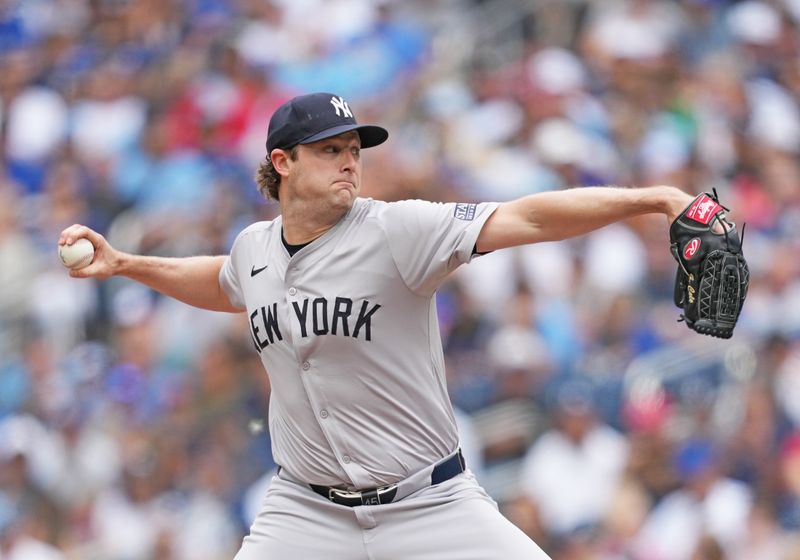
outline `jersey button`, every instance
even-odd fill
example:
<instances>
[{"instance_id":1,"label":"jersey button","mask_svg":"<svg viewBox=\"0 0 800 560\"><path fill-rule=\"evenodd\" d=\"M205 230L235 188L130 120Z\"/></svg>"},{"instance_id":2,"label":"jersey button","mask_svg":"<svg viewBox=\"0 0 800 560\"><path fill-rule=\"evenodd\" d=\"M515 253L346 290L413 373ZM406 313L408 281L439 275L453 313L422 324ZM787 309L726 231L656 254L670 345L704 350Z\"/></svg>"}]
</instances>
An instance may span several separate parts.
<instances>
[{"instance_id":1,"label":"jersey button","mask_svg":"<svg viewBox=\"0 0 800 560\"><path fill-rule=\"evenodd\" d=\"M297 291L296 288L292 287L288 290L289 295L292 296L296 295Z\"/></svg>"},{"instance_id":2,"label":"jersey button","mask_svg":"<svg viewBox=\"0 0 800 560\"><path fill-rule=\"evenodd\" d=\"M304 371L308 371L310 368L311 367L309 362L307 361L302 364L302 368Z\"/></svg>"},{"instance_id":3,"label":"jersey button","mask_svg":"<svg viewBox=\"0 0 800 560\"><path fill-rule=\"evenodd\" d=\"M328 418L329 414L327 410L324 409L320 411L320 417L324 419Z\"/></svg>"},{"instance_id":4,"label":"jersey button","mask_svg":"<svg viewBox=\"0 0 800 560\"><path fill-rule=\"evenodd\" d=\"M349 455L344 455L342 458L343 462L347 464L349 464L351 461L351 459Z\"/></svg>"}]
</instances>

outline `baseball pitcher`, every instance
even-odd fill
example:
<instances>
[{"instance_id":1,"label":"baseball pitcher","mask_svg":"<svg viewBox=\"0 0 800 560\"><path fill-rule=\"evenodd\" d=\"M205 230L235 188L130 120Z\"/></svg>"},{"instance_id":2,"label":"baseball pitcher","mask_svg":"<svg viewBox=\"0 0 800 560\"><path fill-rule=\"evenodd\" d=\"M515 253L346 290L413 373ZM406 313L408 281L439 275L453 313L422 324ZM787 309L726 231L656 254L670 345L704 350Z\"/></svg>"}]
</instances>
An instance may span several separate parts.
<instances>
[{"instance_id":1,"label":"baseball pitcher","mask_svg":"<svg viewBox=\"0 0 800 560\"><path fill-rule=\"evenodd\" d=\"M318 93L293 98L277 110L269 122L266 156L256 175L261 192L280 203L281 217L249 226L235 240L230 255L166 258L131 255L114 249L101 235L79 224L65 229L58 242L62 245L87 237L96 248L92 264L69 273L76 278L127 276L163 293L199 308L244 314L253 348L268 371L272 390L269 417L274 457L280 467L235 560L274 558L353 560L428 559L432 560L547 559L546 553L504 517L464 464L447 389L434 293L450 272L481 254L523 244L570 238L635 215L661 212L671 222L688 207L694 198L668 185L637 189L594 187L536 194L506 203L432 203L418 200L389 203L359 197L362 178L361 150L384 143L389 133L379 126L358 124L348 103L336 94Z\"/></svg>"}]
</instances>

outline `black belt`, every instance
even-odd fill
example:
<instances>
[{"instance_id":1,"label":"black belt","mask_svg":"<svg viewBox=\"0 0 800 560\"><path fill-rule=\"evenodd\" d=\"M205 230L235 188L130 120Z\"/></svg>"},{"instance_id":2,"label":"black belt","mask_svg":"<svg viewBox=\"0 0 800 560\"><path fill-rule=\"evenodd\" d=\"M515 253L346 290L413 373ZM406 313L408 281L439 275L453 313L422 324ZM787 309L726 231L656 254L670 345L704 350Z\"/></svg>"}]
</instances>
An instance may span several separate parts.
<instances>
[{"instance_id":1,"label":"black belt","mask_svg":"<svg viewBox=\"0 0 800 560\"><path fill-rule=\"evenodd\" d=\"M349 491L331 487L309 484L310 488L315 492L337 504L352 507L364 505L377 505L391 503L397 495L398 483L362 491ZM455 454L434 466L430 479L430 485L436 485L446 481L463 472L466 468L463 456L460 449Z\"/></svg>"}]
</instances>

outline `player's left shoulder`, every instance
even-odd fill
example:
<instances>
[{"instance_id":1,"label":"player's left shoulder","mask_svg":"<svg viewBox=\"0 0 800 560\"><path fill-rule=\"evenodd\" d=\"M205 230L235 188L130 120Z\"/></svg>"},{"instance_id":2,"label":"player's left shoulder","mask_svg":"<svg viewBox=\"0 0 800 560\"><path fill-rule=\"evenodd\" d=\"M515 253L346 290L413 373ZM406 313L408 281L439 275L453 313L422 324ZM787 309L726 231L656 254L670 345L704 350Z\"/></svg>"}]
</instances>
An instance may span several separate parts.
<instances>
[{"instance_id":1,"label":"player's left shoulder","mask_svg":"<svg viewBox=\"0 0 800 560\"><path fill-rule=\"evenodd\" d=\"M382 205L374 207L376 211L390 218L401 218L404 216L417 216L422 213L440 210L446 207L446 203L429 201L420 199L406 199L395 201L382 203Z\"/></svg>"},{"instance_id":2,"label":"player's left shoulder","mask_svg":"<svg viewBox=\"0 0 800 560\"><path fill-rule=\"evenodd\" d=\"M408 225L418 222L436 203L420 200L382 201L369 198L358 198L348 216L352 227L375 229L385 233L390 232L407 231Z\"/></svg>"},{"instance_id":3,"label":"player's left shoulder","mask_svg":"<svg viewBox=\"0 0 800 560\"><path fill-rule=\"evenodd\" d=\"M444 202L410 199L393 203L389 212L393 217L410 219L416 222L428 222L446 224L459 224L468 225L479 218L485 213L491 211L496 207L496 203L488 203L449 201Z\"/></svg>"},{"instance_id":4,"label":"player's left shoulder","mask_svg":"<svg viewBox=\"0 0 800 560\"><path fill-rule=\"evenodd\" d=\"M355 200L353 205L346 218L348 220L357 223L362 223L383 216L387 209L397 203L383 201L370 198L362 198L360 197Z\"/></svg>"},{"instance_id":5,"label":"player's left shoulder","mask_svg":"<svg viewBox=\"0 0 800 560\"><path fill-rule=\"evenodd\" d=\"M425 210L435 203L421 200L382 201L372 199L362 199L361 211L358 215L364 222L376 224L382 228L390 228L404 223L410 220L416 220Z\"/></svg>"}]
</instances>

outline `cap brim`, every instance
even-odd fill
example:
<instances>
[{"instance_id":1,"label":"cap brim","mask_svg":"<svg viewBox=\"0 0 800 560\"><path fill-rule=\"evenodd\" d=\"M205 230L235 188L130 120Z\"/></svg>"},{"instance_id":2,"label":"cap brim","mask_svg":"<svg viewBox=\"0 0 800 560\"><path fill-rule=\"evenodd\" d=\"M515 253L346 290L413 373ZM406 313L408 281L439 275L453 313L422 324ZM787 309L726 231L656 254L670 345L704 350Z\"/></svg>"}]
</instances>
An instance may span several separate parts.
<instances>
[{"instance_id":1,"label":"cap brim","mask_svg":"<svg viewBox=\"0 0 800 560\"><path fill-rule=\"evenodd\" d=\"M368 148L376 146L386 141L389 134L387 130L379 126L371 125L348 124L330 128L306 138L297 143L302 144L307 144L335 136L352 131L357 131L361 140L361 148Z\"/></svg>"}]
</instances>

